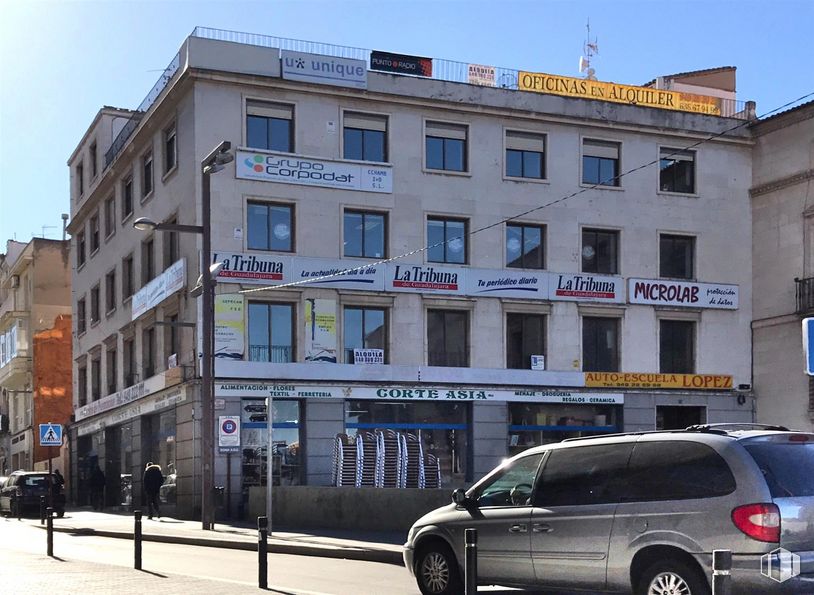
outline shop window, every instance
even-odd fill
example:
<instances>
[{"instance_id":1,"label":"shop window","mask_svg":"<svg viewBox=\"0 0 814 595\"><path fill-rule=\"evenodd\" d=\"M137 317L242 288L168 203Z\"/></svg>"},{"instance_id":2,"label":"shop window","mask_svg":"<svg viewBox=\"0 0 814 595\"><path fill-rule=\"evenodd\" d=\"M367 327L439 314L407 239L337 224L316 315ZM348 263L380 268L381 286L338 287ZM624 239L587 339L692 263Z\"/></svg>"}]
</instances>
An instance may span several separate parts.
<instances>
[{"instance_id":1,"label":"shop window","mask_svg":"<svg viewBox=\"0 0 814 595\"><path fill-rule=\"evenodd\" d=\"M514 507L531 505L532 487L534 486L543 454L535 454L520 458L502 467L499 471L483 484L478 487L477 491L473 496L477 501L479 508L490 507Z\"/></svg>"},{"instance_id":2,"label":"shop window","mask_svg":"<svg viewBox=\"0 0 814 595\"><path fill-rule=\"evenodd\" d=\"M164 166L164 176L176 167L177 161L177 147L176 126L174 122L163 131Z\"/></svg>"},{"instance_id":3,"label":"shop window","mask_svg":"<svg viewBox=\"0 0 814 595\"><path fill-rule=\"evenodd\" d=\"M466 367L469 365L469 313L465 311L447 310L427 310L428 366Z\"/></svg>"},{"instance_id":4,"label":"shop window","mask_svg":"<svg viewBox=\"0 0 814 595\"><path fill-rule=\"evenodd\" d=\"M301 405L299 400L274 398L272 402L272 485L300 485L302 481L302 462L304 454L301 445L300 436ZM268 477L267 456L268 432L266 399L241 399L241 430L242 496L244 504L248 505L250 491L252 487L266 486Z\"/></svg>"},{"instance_id":5,"label":"shop window","mask_svg":"<svg viewBox=\"0 0 814 595\"><path fill-rule=\"evenodd\" d=\"M687 236L661 234L659 239L660 243L660 277L667 278L685 279L689 280L694 278L694 265L695 237Z\"/></svg>"},{"instance_id":6,"label":"shop window","mask_svg":"<svg viewBox=\"0 0 814 595\"><path fill-rule=\"evenodd\" d=\"M136 372L135 347L134 339L123 339L123 360L122 364L123 368L123 375L124 387L132 386L138 382L139 377Z\"/></svg>"},{"instance_id":7,"label":"shop window","mask_svg":"<svg viewBox=\"0 0 814 595\"><path fill-rule=\"evenodd\" d=\"M134 261L132 253L122 259L122 299L124 300L130 298L134 292Z\"/></svg>"},{"instance_id":8,"label":"shop window","mask_svg":"<svg viewBox=\"0 0 814 595\"><path fill-rule=\"evenodd\" d=\"M115 393L117 390L117 351L115 347L112 347L106 350L106 371L107 393L109 395Z\"/></svg>"},{"instance_id":9,"label":"shop window","mask_svg":"<svg viewBox=\"0 0 814 595\"><path fill-rule=\"evenodd\" d=\"M141 261L142 287L151 281L155 276L155 256L154 241L152 237L142 242L141 249Z\"/></svg>"},{"instance_id":10,"label":"shop window","mask_svg":"<svg viewBox=\"0 0 814 595\"><path fill-rule=\"evenodd\" d=\"M76 258L77 268L78 268L84 265L86 260L86 235L84 229L78 233L76 237Z\"/></svg>"},{"instance_id":11,"label":"shop window","mask_svg":"<svg viewBox=\"0 0 814 595\"><path fill-rule=\"evenodd\" d=\"M618 256L619 232L612 230L583 228L582 233L582 272L604 274L617 274L619 270Z\"/></svg>"},{"instance_id":12,"label":"shop window","mask_svg":"<svg viewBox=\"0 0 814 595\"><path fill-rule=\"evenodd\" d=\"M656 407L656 430L682 430L688 427L707 423L706 407L702 406L688 406L684 405L670 406L662 406L660 405Z\"/></svg>"},{"instance_id":13,"label":"shop window","mask_svg":"<svg viewBox=\"0 0 814 595\"><path fill-rule=\"evenodd\" d=\"M531 355L545 355L545 341L546 319L545 315L518 313L507 313L507 368L514 369L531 369Z\"/></svg>"},{"instance_id":14,"label":"shop window","mask_svg":"<svg viewBox=\"0 0 814 595\"><path fill-rule=\"evenodd\" d=\"M87 316L86 305L86 300L84 297L77 301L77 333L80 334L85 333L87 329L87 321L86 314Z\"/></svg>"},{"instance_id":15,"label":"shop window","mask_svg":"<svg viewBox=\"0 0 814 595\"><path fill-rule=\"evenodd\" d=\"M378 349L384 352L384 361L387 362L386 355L387 338L386 329L386 311L380 308L344 307L343 327L344 359L345 363L355 363L354 349Z\"/></svg>"},{"instance_id":16,"label":"shop window","mask_svg":"<svg viewBox=\"0 0 814 595\"><path fill-rule=\"evenodd\" d=\"M441 170L461 172L467 171L467 144L468 126L438 122L427 121L425 128L425 161L427 169Z\"/></svg>"},{"instance_id":17,"label":"shop window","mask_svg":"<svg viewBox=\"0 0 814 595\"><path fill-rule=\"evenodd\" d=\"M77 402L79 407L87 405L88 401L87 397L88 383L87 369L84 365L78 368L77 381Z\"/></svg>"},{"instance_id":18,"label":"shop window","mask_svg":"<svg viewBox=\"0 0 814 595\"><path fill-rule=\"evenodd\" d=\"M279 363L294 362L294 317L295 309L293 304L289 304L262 302L249 302L249 360Z\"/></svg>"},{"instance_id":19,"label":"shop window","mask_svg":"<svg viewBox=\"0 0 814 595\"><path fill-rule=\"evenodd\" d=\"M270 203L248 202L247 207L247 216L248 238L247 245L248 249L292 252L294 249L294 207L290 205Z\"/></svg>"},{"instance_id":20,"label":"shop window","mask_svg":"<svg viewBox=\"0 0 814 595\"><path fill-rule=\"evenodd\" d=\"M100 237L99 216L98 211L90 219L90 252L92 256L99 248L100 246Z\"/></svg>"},{"instance_id":21,"label":"shop window","mask_svg":"<svg viewBox=\"0 0 814 595\"><path fill-rule=\"evenodd\" d=\"M142 157L141 164L142 177L141 181L142 185L142 199L146 198L152 193L154 185L153 160L153 155L151 150Z\"/></svg>"},{"instance_id":22,"label":"shop window","mask_svg":"<svg viewBox=\"0 0 814 595\"><path fill-rule=\"evenodd\" d=\"M619 328L620 324L618 318L595 317L582 317L583 334L583 371L590 372L611 372L619 370Z\"/></svg>"},{"instance_id":23,"label":"shop window","mask_svg":"<svg viewBox=\"0 0 814 595\"><path fill-rule=\"evenodd\" d=\"M545 135L514 131L506 131L506 177L545 179L545 145L546 139Z\"/></svg>"},{"instance_id":24,"label":"shop window","mask_svg":"<svg viewBox=\"0 0 814 595\"><path fill-rule=\"evenodd\" d=\"M104 206L104 214L105 238L108 238L114 234L116 229L115 212L115 196L111 196L106 199Z\"/></svg>"},{"instance_id":25,"label":"shop window","mask_svg":"<svg viewBox=\"0 0 814 595\"><path fill-rule=\"evenodd\" d=\"M91 397L92 401L98 401L101 397L101 361L98 357L91 360Z\"/></svg>"},{"instance_id":26,"label":"shop window","mask_svg":"<svg viewBox=\"0 0 814 595\"><path fill-rule=\"evenodd\" d=\"M177 422L175 408L167 411L148 417L146 426L149 430L148 436L149 446L148 460L160 466L165 480L159 491L160 504L172 505L176 504L176 436ZM145 428L141 428L143 433Z\"/></svg>"},{"instance_id":27,"label":"shop window","mask_svg":"<svg viewBox=\"0 0 814 595\"><path fill-rule=\"evenodd\" d=\"M659 186L661 191L691 194L695 193L695 152L668 148L661 148L660 153L660 161Z\"/></svg>"},{"instance_id":28,"label":"shop window","mask_svg":"<svg viewBox=\"0 0 814 595\"><path fill-rule=\"evenodd\" d=\"M105 291L106 313L108 314L112 312L116 309L116 273L115 268L106 274L105 281Z\"/></svg>"},{"instance_id":29,"label":"shop window","mask_svg":"<svg viewBox=\"0 0 814 595\"><path fill-rule=\"evenodd\" d=\"M583 139L582 173L582 184L613 186L619 186L619 165L620 143L595 140Z\"/></svg>"},{"instance_id":30,"label":"shop window","mask_svg":"<svg viewBox=\"0 0 814 595\"><path fill-rule=\"evenodd\" d=\"M544 253L545 235L545 226L533 225L507 224L506 229L506 259L507 267L515 268L545 269Z\"/></svg>"},{"instance_id":31,"label":"shop window","mask_svg":"<svg viewBox=\"0 0 814 595\"><path fill-rule=\"evenodd\" d=\"M155 327L150 327L142 331L142 370L144 379L151 377L156 374L156 344Z\"/></svg>"},{"instance_id":32,"label":"shop window","mask_svg":"<svg viewBox=\"0 0 814 595\"><path fill-rule=\"evenodd\" d=\"M387 241L386 239L387 223L386 215L382 213L346 210L344 214L343 255L349 257L385 258Z\"/></svg>"},{"instance_id":33,"label":"shop window","mask_svg":"<svg viewBox=\"0 0 814 595\"><path fill-rule=\"evenodd\" d=\"M290 105L248 100L247 105L246 138L248 147L283 152L294 152L294 107Z\"/></svg>"},{"instance_id":34,"label":"shop window","mask_svg":"<svg viewBox=\"0 0 814 595\"><path fill-rule=\"evenodd\" d=\"M682 373L693 374L695 370L694 344L695 340L695 321L668 320L660 320L659 344L660 348L660 373Z\"/></svg>"},{"instance_id":35,"label":"shop window","mask_svg":"<svg viewBox=\"0 0 814 595\"><path fill-rule=\"evenodd\" d=\"M440 217L427 217L427 262L433 262L455 264L463 264L467 262L467 221Z\"/></svg>"},{"instance_id":36,"label":"shop window","mask_svg":"<svg viewBox=\"0 0 814 595\"><path fill-rule=\"evenodd\" d=\"M599 435L616 432L621 428L621 407L612 405L581 405L546 403L509 403L509 454L514 455L530 447L559 442L567 438Z\"/></svg>"},{"instance_id":37,"label":"shop window","mask_svg":"<svg viewBox=\"0 0 814 595\"><path fill-rule=\"evenodd\" d=\"M121 201L122 221L126 220L133 212L133 177L131 173L122 181L121 192Z\"/></svg>"},{"instance_id":38,"label":"shop window","mask_svg":"<svg viewBox=\"0 0 814 595\"><path fill-rule=\"evenodd\" d=\"M381 162L387 162L387 128L388 120L386 116L351 112L345 112L343 122L343 157L347 159Z\"/></svg>"}]
</instances>

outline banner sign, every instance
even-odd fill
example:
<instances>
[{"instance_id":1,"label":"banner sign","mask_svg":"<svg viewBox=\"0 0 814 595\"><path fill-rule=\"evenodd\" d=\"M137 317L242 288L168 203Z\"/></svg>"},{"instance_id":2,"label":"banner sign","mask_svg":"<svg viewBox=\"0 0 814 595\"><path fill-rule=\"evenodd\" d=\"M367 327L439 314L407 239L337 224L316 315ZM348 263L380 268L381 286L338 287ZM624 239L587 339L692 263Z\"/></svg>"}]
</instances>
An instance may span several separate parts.
<instances>
[{"instance_id":1,"label":"banner sign","mask_svg":"<svg viewBox=\"0 0 814 595\"><path fill-rule=\"evenodd\" d=\"M91 434L101 430L108 426L114 426L134 418L156 412L186 400L186 389L182 386L158 394L151 398L147 398L131 404L106 417L79 426L77 431L79 436Z\"/></svg>"},{"instance_id":2,"label":"banner sign","mask_svg":"<svg viewBox=\"0 0 814 595\"><path fill-rule=\"evenodd\" d=\"M496 87L495 66L487 66L475 64L468 64L468 84Z\"/></svg>"},{"instance_id":3,"label":"banner sign","mask_svg":"<svg viewBox=\"0 0 814 595\"><path fill-rule=\"evenodd\" d=\"M624 285L622 277L608 277L584 273L580 274L552 274L549 290L549 299L554 300L577 301L590 301L620 303L624 302Z\"/></svg>"},{"instance_id":4,"label":"banner sign","mask_svg":"<svg viewBox=\"0 0 814 595\"><path fill-rule=\"evenodd\" d=\"M465 281L466 269L462 267L440 267L433 265L388 264L385 291L415 292L424 294L431 293L455 294L460 295L465 294Z\"/></svg>"},{"instance_id":5,"label":"banner sign","mask_svg":"<svg viewBox=\"0 0 814 595\"><path fill-rule=\"evenodd\" d=\"M384 364L384 349L366 349L354 348L354 364Z\"/></svg>"},{"instance_id":6,"label":"banner sign","mask_svg":"<svg viewBox=\"0 0 814 595\"><path fill-rule=\"evenodd\" d=\"M715 284L665 280L652 280L629 278L628 283L629 302L633 304L665 305L681 307L721 309L738 309L739 286L735 285Z\"/></svg>"},{"instance_id":7,"label":"banner sign","mask_svg":"<svg viewBox=\"0 0 814 595\"><path fill-rule=\"evenodd\" d=\"M721 115L721 102L719 98L679 92L590 80L539 73L520 71L518 75L518 90L570 97L636 105L661 109L683 111L715 115Z\"/></svg>"},{"instance_id":8,"label":"banner sign","mask_svg":"<svg viewBox=\"0 0 814 595\"><path fill-rule=\"evenodd\" d=\"M283 79L312 83L366 89L367 87L367 69L364 61L360 60L286 50L281 50L281 74Z\"/></svg>"},{"instance_id":9,"label":"banner sign","mask_svg":"<svg viewBox=\"0 0 814 595\"><path fill-rule=\"evenodd\" d=\"M149 310L153 308L175 292L180 290L185 286L186 270L184 257L170 266L158 276L133 295L131 302L131 320L135 320Z\"/></svg>"},{"instance_id":10,"label":"banner sign","mask_svg":"<svg viewBox=\"0 0 814 595\"><path fill-rule=\"evenodd\" d=\"M295 258L293 278L298 280L316 279L307 285L311 287L328 287L342 289L355 289L373 291L384 291L386 265L367 266L357 271L349 270L371 264L370 261L356 261L304 258ZM323 279L319 277L328 277Z\"/></svg>"},{"instance_id":11,"label":"banner sign","mask_svg":"<svg viewBox=\"0 0 814 595\"><path fill-rule=\"evenodd\" d=\"M407 55L396 54L379 51L372 51L370 58L370 69L374 70L427 77L432 77L432 59L430 58Z\"/></svg>"},{"instance_id":12,"label":"banner sign","mask_svg":"<svg viewBox=\"0 0 814 595\"><path fill-rule=\"evenodd\" d=\"M135 401L165 388L165 380L163 375L159 374L129 387L81 407L76 408L74 412L74 420L78 421Z\"/></svg>"},{"instance_id":13,"label":"banner sign","mask_svg":"<svg viewBox=\"0 0 814 595\"><path fill-rule=\"evenodd\" d=\"M214 356L236 359L242 359L244 352L245 308L243 294L219 294L215 296L214 345Z\"/></svg>"},{"instance_id":14,"label":"banner sign","mask_svg":"<svg viewBox=\"0 0 814 595\"><path fill-rule=\"evenodd\" d=\"M222 262L223 266L216 277L219 282L251 283L256 284L275 285L287 283L293 281L291 257L267 253L263 254L253 254L222 252L214 252L212 256L212 264Z\"/></svg>"},{"instance_id":15,"label":"banner sign","mask_svg":"<svg viewBox=\"0 0 814 595\"><path fill-rule=\"evenodd\" d=\"M545 272L506 270L494 270L468 269L466 294L474 296L507 297L534 299L547 299L549 294L549 274Z\"/></svg>"},{"instance_id":16,"label":"banner sign","mask_svg":"<svg viewBox=\"0 0 814 595\"><path fill-rule=\"evenodd\" d=\"M307 298L305 302L305 361L335 363L337 362L337 326L336 301L332 299L321 299Z\"/></svg>"},{"instance_id":17,"label":"banner sign","mask_svg":"<svg viewBox=\"0 0 814 595\"><path fill-rule=\"evenodd\" d=\"M362 164L351 162L311 158L282 153L274 153L263 151L248 151L238 150L236 156L236 178L261 181L313 186L378 193L392 193L392 166L385 164Z\"/></svg>"},{"instance_id":18,"label":"banner sign","mask_svg":"<svg viewBox=\"0 0 814 595\"><path fill-rule=\"evenodd\" d=\"M585 372L585 386L592 388L662 388L694 390L731 390L733 386L732 376L726 375L676 374L648 373L596 372Z\"/></svg>"}]
</instances>

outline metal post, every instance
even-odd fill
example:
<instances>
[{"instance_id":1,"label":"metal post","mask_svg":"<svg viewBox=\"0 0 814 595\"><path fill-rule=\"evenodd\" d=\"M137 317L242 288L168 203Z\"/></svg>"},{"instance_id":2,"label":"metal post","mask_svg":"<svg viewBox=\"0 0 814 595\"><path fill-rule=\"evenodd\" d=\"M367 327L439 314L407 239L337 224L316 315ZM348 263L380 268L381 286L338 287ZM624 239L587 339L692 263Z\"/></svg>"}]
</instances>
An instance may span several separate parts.
<instances>
[{"instance_id":1,"label":"metal post","mask_svg":"<svg viewBox=\"0 0 814 595\"><path fill-rule=\"evenodd\" d=\"M48 507L46 511L47 517L47 554L49 557L53 557L53 508Z\"/></svg>"},{"instance_id":2,"label":"metal post","mask_svg":"<svg viewBox=\"0 0 814 595\"><path fill-rule=\"evenodd\" d=\"M142 512L139 510L134 510L134 567L137 571L142 569Z\"/></svg>"},{"instance_id":3,"label":"metal post","mask_svg":"<svg viewBox=\"0 0 814 595\"><path fill-rule=\"evenodd\" d=\"M45 525L46 513L46 499L44 495L40 495L40 521L41 525Z\"/></svg>"},{"instance_id":4,"label":"metal post","mask_svg":"<svg viewBox=\"0 0 814 595\"><path fill-rule=\"evenodd\" d=\"M273 472L274 468L273 443L273 397L269 396L267 399L267 445L266 454L267 462L266 513L269 523L270 531L273 531Z\"/></svg>"},{"instance_id":5,"label":"metal post","mask_svg":"<svg viewBox=\"0 0 814 595\"><path fill-rule=\"evenodd\" d=\"M712 595L731 595L731 584L732 554L731 550L713 550L712 567L713 567L712 584Z\"/></svg>"},{"instance_id":6,"label":"metal post","mask_svg":"<svg viewBox=\"0 0 814 595\"><path fill-rule=\"evenodd\" d=\"M15 504L17 515L17 520L20 521L22 517L22 495L21 488L18 487L16 490Z\"/></svg>"},{"instance_id":7,"label":"metal post","mask_svg":"<svg viewBox=\"0 0 814 595\"><path fill-rule=\"evenodd\" d=\"M231 518L231 460L232 456L231 453L227 453L227 467L226 500L226 518Z\"/></svg>"},{"instance_id":8,"label":"metal post","mask_svg":"<svg viewBox=\"0 0 814 595\"><path fill-rule=\"evenodd\" d=\"M214 431L213 392L213 325L214 307L213 286L210 270L211 251L210 174L203 172L208 156L201 165L202 197L201 205L202 213L202 304L202 373L201 394L202 418L202 530L212 530L214 523L213 489L214 483L214 470L213 435Z\"/></svg>"},{"instance_id":9,"label":"metal post","mask_svg":"<svg viewBox=\"0 0 814 595\"><path fill-rule=\"evenodd\" d=\"M260 589L266 589L268 585L268 567L267 544L267 538L268 518L264 516L257 517L258 537L258 584Z\"/></svg>"},{"instance_id":10,"label":"metal post","mask_svg":"<svg viewBox=\"0 0 814 595\"><path fill-rule=\"evenodd\" d=\"M465 530L465 595L476 595L477 591L477 529L469 528Z\"/></svg>"}]
</instances>

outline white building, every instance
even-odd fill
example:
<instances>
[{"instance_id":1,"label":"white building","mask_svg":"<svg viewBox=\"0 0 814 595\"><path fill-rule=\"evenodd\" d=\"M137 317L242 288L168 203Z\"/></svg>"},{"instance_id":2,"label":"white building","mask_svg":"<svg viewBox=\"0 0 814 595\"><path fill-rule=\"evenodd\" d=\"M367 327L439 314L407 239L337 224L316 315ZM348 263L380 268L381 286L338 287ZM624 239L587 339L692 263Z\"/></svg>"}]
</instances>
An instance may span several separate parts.
<instances>
[{"instance_id":1,"label":"white building","mask_svg":"<svg viewBox=\"0 0 814 595\"><path fill-rule=\"evenodd\" d=\"M274 479L285 485L325 486L333 482L336 437L381 429L418 436L429 478L436 457L443 487L472 482L505 456L529 445L594 433L681 427L694 423L751 421L751 140L746 125L706 141L742 120L679 110L707 110L706 104L685 105L680 92L633 88L633 96L663 108L516 90L518 84L546 89L544 76L484 68L483 85L467 84L467 65L435 60L436 78L372 71L367 52L321 46L322 57L288 52L289 40L253 36L251 46L238 34L198 29L184 44L164 77L137 112L103 108L70 158L75 269L77 418L72 429L78 472L102 460L110 488L131 473L135 486L147 459L175 466L179 514L196 514L201 432L195 331L162 322L199 322L198 301L186 295L198 276L200 239L194 235L137 232L131 225L136 217L200 226L200 160L223 140L231 141L237 159L212 177L212 260L225 262L217 283L215 414L241 416L240 444L216 459L217 484L225 484L232 514L246 514L265 477L265 397L274 397ZM734 99L711 98L715 113L739 113ZM419 72L428 62L397 55L406 71ZM352 274L336 275L339 270L373 264ZM629 88L608 86L613 98ZM108 502L127 501L127 491Z\"/></svg>"}]
</instances>

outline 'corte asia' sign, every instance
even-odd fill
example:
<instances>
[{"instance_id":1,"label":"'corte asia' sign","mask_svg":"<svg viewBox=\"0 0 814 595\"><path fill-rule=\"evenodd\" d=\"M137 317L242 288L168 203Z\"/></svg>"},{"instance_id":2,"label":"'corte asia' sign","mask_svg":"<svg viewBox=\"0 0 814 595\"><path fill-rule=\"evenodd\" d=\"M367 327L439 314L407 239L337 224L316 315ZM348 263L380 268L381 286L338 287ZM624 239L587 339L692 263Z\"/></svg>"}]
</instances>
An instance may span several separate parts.
<instances>
[{"instance_id":1,"label":"'corte asia' sign","mask_svg":"<svg viewBox=\"0 0 814 595\"><path fill-rule=\"evenodd\" d=\"M665 280L651 280L630 278L628 289L629 302L633 304L664 305L693 308L726 309L738 309L738 285L715 284Z\"/></svg>"}]
</instances>

